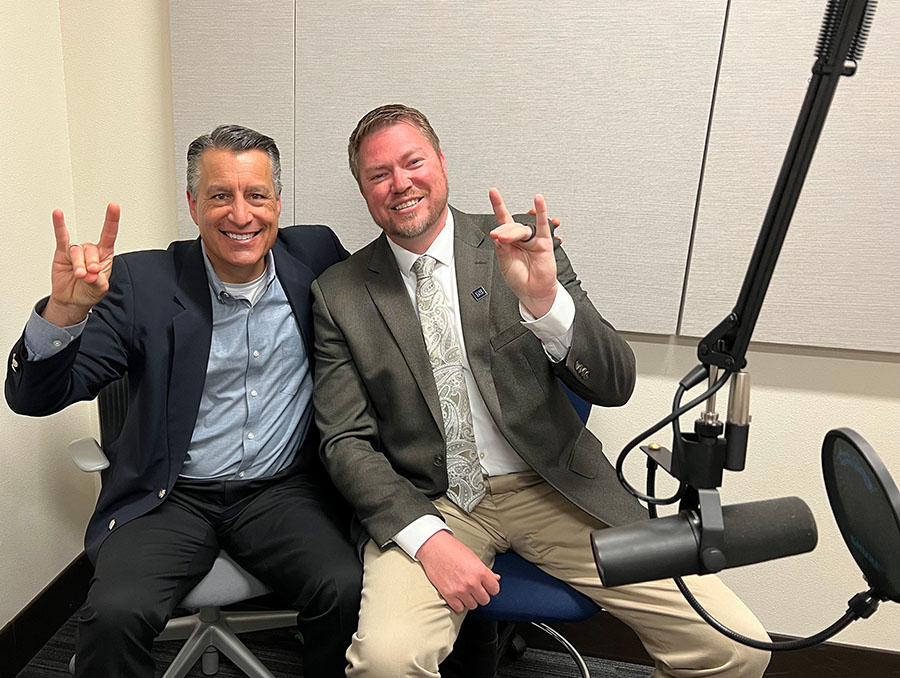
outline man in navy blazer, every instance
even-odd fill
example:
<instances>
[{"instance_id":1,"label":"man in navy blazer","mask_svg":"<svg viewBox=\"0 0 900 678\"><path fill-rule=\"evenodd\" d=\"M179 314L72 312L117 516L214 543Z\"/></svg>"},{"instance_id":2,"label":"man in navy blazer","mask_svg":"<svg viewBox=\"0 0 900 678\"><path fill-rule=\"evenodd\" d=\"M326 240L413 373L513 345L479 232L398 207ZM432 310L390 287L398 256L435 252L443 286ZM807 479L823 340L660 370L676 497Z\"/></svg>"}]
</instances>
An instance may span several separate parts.
<instances>
[{"instance_id":1,"label":"man in navy blazer","mask_svg":"<svg viewBox=\"0 0 900 678\"><path fill-rule=\"evenodd\" d=\"M312 335L310 285L320 272L348 255L333 232L323 225L280 228L280 157L273 139L240 126L222 126L194 141L188 151L188 202L201 238L171 244L168 249L113 255L121 210L110 204L98 244L71 244L62 211L52 213L56 238L50 298L40 301L9 358L5 394L12 410L37 417L54 413L75 402L93 398L102 387L128 374L128 411L120 437L104 444L112 464L103 472L101 493L86 533L86 553L95 565L95 575L78 623L76 676L154 676L151 645L179 601L208 571L220 549L295 605L304 638L304 674L311 676L343 676L345 649L356 626L361 572L359 561L346 533L347 512L317 461L319 438L312 420Z\"/></svg>"}]
</instances>

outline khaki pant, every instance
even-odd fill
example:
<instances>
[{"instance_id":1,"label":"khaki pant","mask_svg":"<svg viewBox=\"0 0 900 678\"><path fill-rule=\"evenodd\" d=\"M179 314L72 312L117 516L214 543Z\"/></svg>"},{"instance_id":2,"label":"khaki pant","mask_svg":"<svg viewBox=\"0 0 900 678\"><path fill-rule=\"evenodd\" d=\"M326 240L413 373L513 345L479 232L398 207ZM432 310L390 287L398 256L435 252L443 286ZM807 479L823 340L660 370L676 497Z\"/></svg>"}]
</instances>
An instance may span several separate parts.
<instances>
[{"instance_id":1,"label":"khaki pant","mask_svg":"<svg viewBox=\"0 0 900 678\"><path fill-rule=\"evenodd\" d=\"M466 514L444 497L435 502L453 533L490 567L496 554L510 549L587 595L634 630L657 665L653 677L698 677L759 678L768 664L769 654L742 646L719 634L696 615L670 580L608 588L602 586L591 554L589 534L605 525L577 508L532 471L489 478L487 495L471 514ZM438 664L449 654L465 614L452 612L428 580L422 567L397 547L382 552L371 540L365 548L363 589L359 625L348 652L347 676L373 678L438 677ZM702 605L724 624L745 635L762 640L769 638L757 619L717 577L686 577L686 582Z\"/></svg>"}]
</instances>

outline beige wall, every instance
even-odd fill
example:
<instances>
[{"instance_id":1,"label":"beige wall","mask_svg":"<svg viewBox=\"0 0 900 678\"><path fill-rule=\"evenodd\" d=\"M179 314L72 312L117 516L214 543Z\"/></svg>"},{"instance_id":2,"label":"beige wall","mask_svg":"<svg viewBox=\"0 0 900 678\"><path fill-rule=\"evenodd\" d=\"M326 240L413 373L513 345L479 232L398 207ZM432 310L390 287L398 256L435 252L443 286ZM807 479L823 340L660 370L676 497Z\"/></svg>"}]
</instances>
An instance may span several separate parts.
<instances>
[{"instance_id":1,"label":"beige wall","mask_svg":"<svg viewBox=\"0 0 900 678\"><path fill-rule=\"evenodd\" d=\"M0 67L2 74L0 128L5 130L0 200L4 207L3 246L0 250L0 288L4 289L0 342L4 356L17 338L34 302L49 292L49 265L54 242L49 213L58 206L65 211L73 240L96 239L107 201L116 200L123 206L118 250L165 246L175 235L175 185L171 155L172 133L168 35L168 3L157 0L120 6L97 0L53 2L43 0L33 3L4 3L4 16L0 26ZM4 405L0 405L3 470L0 483L0 627L11 619L81 552L83 532L96 496L95 478L76 471L64 448L71 439L95 433L97 426L93 405L80 404L45 420L18 417Z\"/></svg>"}]
</instances>

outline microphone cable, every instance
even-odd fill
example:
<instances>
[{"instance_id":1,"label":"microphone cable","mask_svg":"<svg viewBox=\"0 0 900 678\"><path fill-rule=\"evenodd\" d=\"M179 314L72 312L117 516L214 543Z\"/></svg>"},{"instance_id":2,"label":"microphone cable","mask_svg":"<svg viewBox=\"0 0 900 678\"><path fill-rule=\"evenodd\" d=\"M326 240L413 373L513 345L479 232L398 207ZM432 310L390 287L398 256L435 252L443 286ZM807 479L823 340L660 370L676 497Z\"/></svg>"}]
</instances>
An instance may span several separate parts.
<instances>
[{"instance_id":1,"label":"microphone cable","mask_svg":"<svg viewBox=\"0 0 900 678\"><path fill-rule=\"evenodd\" d=\"M680 401L686 391L692 388L705 379L708 374L708 368L704 365L699 365L694 368L680 381L674 400L672 412L668 415L630 441L618 455L615 466L617 477L620 483L627 491L638 499L645 502L650 506L674 504L680 500L686 488L685 484L681 483L675 494L666 498L659 498L643 493L628 482L624 475L624 463L626 458L641 441L657 432L672 422L676 433L680 435L679 417L704 402L723 387L733 373L724 371L717 381L703 393L681 407Z\"/></svg>"},{"instance_id":2,"label":"microphone cable","mask_svg":"<svg viewBox=\"0 0 900 678\"><path fill-rule=\"evenodd\" d=\"M808 648L821 643L832 637L858 619L870 617L877 609L881 599L872 588L854 595L848 602L848 609L842 616L827 628L808 637L785 641L763 641L746 636L726 626L710 614L692 593L682 577L674 577L673 581L687 602L702 620L721 634L736 642L755 649L772 652L779 651L794 651ZM683 407L679 405L684 393L705 378L709 370L701 364L685 376L679 384L673 403L673 413L640 435L623 449L616 467L618 473L625 458L637 443L659 430L671 421L675 435L673 445L677 445L680 438L679 416L705 401L720 389L732 374L727 372L720 377L712 387ZM647 460L646 494L637 491L619 476L620 480L629 492L648 503L648 512L651 519L658 518L657 506L674 503L680 499L686 488L686 484L680 483L678 491L671 497L663 499L655 498L655 479L658 463L649 456Z\"/></svg>"}]
</instances>

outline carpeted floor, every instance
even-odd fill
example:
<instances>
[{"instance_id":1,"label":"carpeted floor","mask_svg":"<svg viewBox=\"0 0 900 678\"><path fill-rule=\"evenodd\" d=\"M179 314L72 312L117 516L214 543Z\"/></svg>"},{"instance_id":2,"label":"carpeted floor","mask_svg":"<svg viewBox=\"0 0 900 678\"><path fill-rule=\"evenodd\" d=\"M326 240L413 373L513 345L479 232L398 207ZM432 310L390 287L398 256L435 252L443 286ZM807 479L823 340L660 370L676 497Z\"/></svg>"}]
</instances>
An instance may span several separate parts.
<instances>
[{"instance_id":1,"label":"carpeted floor","mask_svg":"<svg viewBox=\"0 0 900 678\"><path fill-rule=\"evenodd\" d=\"M246 644L277 678L298 678L302 673L298 642L289 628L241 635ZM568 654L529 649L520 659L502 661L496 678L566 678L580 675ZM68 621L19 674L16 678L61 678L70 676L67 669L74 644L74 622ZM585 658L593 678L648 678L652 670L647 667L590 658ZM157 677L161 676L165 667L179 649L181 642L156 643L155 650L158 666ZM246 678L223 657L220 664L219 678ZM192 678L204 678L198 663L188 675Z\"/></svg>"}]
</instances>

